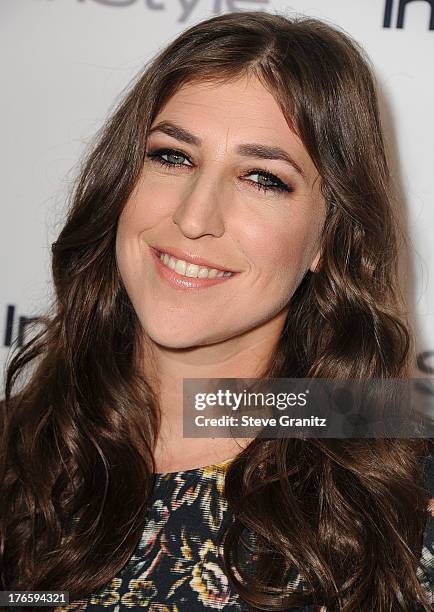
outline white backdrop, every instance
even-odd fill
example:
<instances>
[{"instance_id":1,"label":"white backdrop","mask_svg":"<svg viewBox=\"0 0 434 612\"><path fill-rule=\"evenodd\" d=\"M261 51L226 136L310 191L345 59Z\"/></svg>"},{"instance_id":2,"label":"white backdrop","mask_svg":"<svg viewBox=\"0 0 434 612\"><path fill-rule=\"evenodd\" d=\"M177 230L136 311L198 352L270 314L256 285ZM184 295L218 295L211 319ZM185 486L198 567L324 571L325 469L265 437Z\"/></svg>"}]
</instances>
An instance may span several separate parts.
<instances>
[{"instance_id":1,"label":"white backdrop","mask_svg":"<svg viewBox=\"0 0 434 612\"><path fill-rule=\"evenodd\" d=\"M365 47L372 59L381 88L382 111L395 179L402 195L402 209L411 239L411 253L405 268L405 289L409 297L418 339L418 361L414 376L434 375L434 186L433 182L434 74L432 70L434 55L434 0L157 0L0 0L0 61L1 65L0 128L1 137L0 314L0 366L3 370L13 340L22 337L27 319L45 312L51 290L50 247L62 225L66 196L77 171L77 162L86 145L120 97L123 89L147 60L185 28L207 17L236 10L263 10L291 15L297 13L319 17L342 27Z\"/></svg>"}]
</instances>

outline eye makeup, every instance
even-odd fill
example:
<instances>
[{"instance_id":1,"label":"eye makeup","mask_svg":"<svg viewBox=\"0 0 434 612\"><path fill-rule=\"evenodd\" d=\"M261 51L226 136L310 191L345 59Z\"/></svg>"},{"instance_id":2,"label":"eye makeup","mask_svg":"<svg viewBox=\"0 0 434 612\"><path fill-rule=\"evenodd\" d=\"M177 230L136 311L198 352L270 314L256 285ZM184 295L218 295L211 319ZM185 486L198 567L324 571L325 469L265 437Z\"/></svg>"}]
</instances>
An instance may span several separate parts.
<instances>
[{"instance_id":1,"label":"eye makeup","mask_svg":"<svg viewBox=\"0 0 434 612\"><path fill-rule=\"evenodd\" d=\"M253 168L243 175L243 177L254 175L265 177L265 180L270 181L275 184L266 184L249 180L248 182L259 191L268 192L268 191L286 193L290 193L294 191L293 187L283 182L279 177L272 173L263 169L257 168ZM187 155L181 151L171 148L155 148L146 152L146 158L153 162L165 167L177 168L184 167L188 168L193 166L180 163L168 161L164 156L171 158L183 158L191 162Z\"/></svg>"}]
</instances>

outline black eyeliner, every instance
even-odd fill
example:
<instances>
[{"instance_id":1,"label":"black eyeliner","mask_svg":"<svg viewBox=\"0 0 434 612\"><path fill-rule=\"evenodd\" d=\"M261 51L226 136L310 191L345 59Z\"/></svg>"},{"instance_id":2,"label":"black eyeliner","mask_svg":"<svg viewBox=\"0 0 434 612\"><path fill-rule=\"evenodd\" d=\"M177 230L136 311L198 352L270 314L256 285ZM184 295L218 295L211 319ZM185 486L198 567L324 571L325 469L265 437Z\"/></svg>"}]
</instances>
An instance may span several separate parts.
<instances>
[{"instance_id":1,"label":"black eyeliner","mask_svg":"<svg viewBox=\"0 0 434 612\"><path fill-rule=\"evenodd\" d=\"M277 185L264 185L253 181L249 181L257 190L266 192L270 190L275 192L290 193L294 191L292 187L289 186L278 177L272 173L266 170L258 168L253 168L247 172L244 176L248 176L254 173L260 174L278 183ZM160 157L164 154L180 156L186 158L191 164L191 161L187 155L181 151L170 148L158 148L154 150L146 151L146 157L159 164L166 167L171 167L184 166L184 164L169 163Z\"/></svg>"}]
</instances>

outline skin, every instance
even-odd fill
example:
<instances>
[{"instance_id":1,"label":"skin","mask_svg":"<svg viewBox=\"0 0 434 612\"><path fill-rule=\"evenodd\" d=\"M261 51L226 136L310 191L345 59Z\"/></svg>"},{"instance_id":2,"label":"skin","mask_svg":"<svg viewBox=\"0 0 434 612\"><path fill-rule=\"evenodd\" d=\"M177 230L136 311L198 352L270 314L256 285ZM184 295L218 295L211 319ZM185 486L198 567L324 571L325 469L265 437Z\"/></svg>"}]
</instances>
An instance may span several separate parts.
<instances>
[{"instance_id":1,"label":"skin","mask_svg":"<svg viewBox=\"0 0 434 612\"><path fill-rule=\"evenodd\" d=\"M154 452L158 472L192 468L220 461L237 453L250 439L182 439L182 378L256 377L268 358L279 337L294 292L308 270L315 271L320 255L320 233L325 219L325 204L320 191L318 174L303 144L290 129L276 101L255 77L243 78L222 84L187 83L168 101L155 118L151 128L164 120L175 123L202 139L201 145L188 144L158 130L150 134L147 145L148 153L164 147L176 149L176 153L162 154L173 166L165 167L147 157L140 178L119 219L116 244L116 258L121 277L139 319L159 377L162 424ZM221 284L195 291L179 291L169 286L158 276L148 246L170 246L192 252L240 274ZM253 143L282 147L302 169L304 177L285 161L242 157L234 150L238 144ZM271 173L291 188L293 192L258 191L256 184L274 185L279 182L253 170L258 169ZM143 371L150 373L149 360L143 359Z\"/></svg>"}]
</instances>

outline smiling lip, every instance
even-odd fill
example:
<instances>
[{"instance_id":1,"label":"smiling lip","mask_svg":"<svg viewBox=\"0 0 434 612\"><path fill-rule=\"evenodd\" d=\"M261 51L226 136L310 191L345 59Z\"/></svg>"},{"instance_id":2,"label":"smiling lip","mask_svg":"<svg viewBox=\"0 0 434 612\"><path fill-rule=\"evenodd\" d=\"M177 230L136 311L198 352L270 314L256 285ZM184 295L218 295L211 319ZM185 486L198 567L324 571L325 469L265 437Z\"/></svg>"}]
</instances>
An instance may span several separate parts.
<instances>
[{"instance_id":1,"label":"smiling lip","mask_svg":"<svg viewBox=\"0 0 434 612\"><path fill-rule=\"evenodd\" d=\"M160 247L151 247L158 255L161 253L166 253L174 257L199 266L203 266L212 269L216 269L220 271L236 273L235 271L225 268L193 254L175 248L162 246Z\"/></svg>"},{"instance_id":2,"label":"smiling lip","mask_svg":"<svg viewBox=\"0 0 434 612\"><path fill-rule=\"evenodd\" d=\"M204 278L188 277L179 274L164 264L159 255L159 251L151 247L150 249L151 256L155 263L157 273L161 279L172 287L178 290L183 290L202 289L223 283L229 281L237 275L237 273L224 277Z\"/></svg>"}]
</instances>

